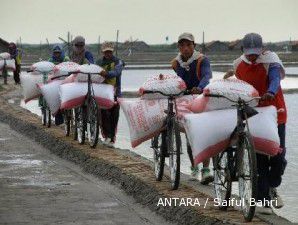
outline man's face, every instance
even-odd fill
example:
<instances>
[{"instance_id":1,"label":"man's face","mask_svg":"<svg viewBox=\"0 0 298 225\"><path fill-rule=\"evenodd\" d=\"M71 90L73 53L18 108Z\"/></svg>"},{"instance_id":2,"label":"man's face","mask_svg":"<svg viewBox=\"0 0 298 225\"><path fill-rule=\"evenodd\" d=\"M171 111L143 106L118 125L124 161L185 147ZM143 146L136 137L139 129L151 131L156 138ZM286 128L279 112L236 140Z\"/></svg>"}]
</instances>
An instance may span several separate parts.
<instances>
[{"instance_id":1,"label":"man's face","mask_svg":"<svg viewBox=\"0 0 298 225\"><path fill-rule=\"evenodd\" d=\"M104 51L103 54L106 59L111 59L113 55L113 52L109 50L108 51Z\"/></svg>"},{"instance_id":2,"label":"man's face","mask_svg":"<svg viewBox=\"0 0 298 225\"><path fill-rule=\"evenodd\" d=\"M257 59L259 56L260 55L255 54L251 54L249 55L245 55L246 57L251 63L255 63Z\"/></svg>"},{"instance_id":3,"label":"man's face","mask_svg":"<svg viewBox=\"0 0 298 225\"><path fill-rule=\"evenodd\" d=\"M61 54L61 52L54 52L54 56L57 58L60 58Z\"/></svg>"},{"instance_id":4,"label":"man's face","mask_svg":"<svg viewBox=\"0 0 298 225\"><path fill-rule=\"evenodd\" d=\"M178 43L178 47L180 52L183 57L187 59L191 57L193 54L195 47L195 46L194 42L187 40L182 40Z\"/></svg>"}]
</instances>

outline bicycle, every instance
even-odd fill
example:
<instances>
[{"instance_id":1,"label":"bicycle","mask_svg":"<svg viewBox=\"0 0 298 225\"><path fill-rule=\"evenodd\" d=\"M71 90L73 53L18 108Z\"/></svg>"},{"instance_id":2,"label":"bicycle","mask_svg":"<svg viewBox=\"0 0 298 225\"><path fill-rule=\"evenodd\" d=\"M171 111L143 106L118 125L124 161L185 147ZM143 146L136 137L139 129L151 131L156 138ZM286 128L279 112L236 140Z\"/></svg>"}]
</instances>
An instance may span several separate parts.
<instances>
[{"instance_id":1,"label":"bicycle","mask_svg":"<svg viewBox=\"0 0 298 225\"><path fill-rule=\"evenodd\" d=\"M256 110L249 106L249 102L260 98L253 98L249 101L245 101L239 97L237 101L234 100L222 95L216 94L205 94L206 97L211 97L224 98L235 104L237 111L237 124L232 133L229 140L230 140L229 147L213 158L214 176L214 185L215 195L220 205L220 210L227 210L229 204L221 204L224 202L229 202L232 190L232 182L238 181L239 189L239 196L241 200L241 210L246 221L249 222L253 219L255 212L255 206L250 203L252 199L257 199L257 168L256 155L253 141L250 132L247 119L254 116L259 113Z\"/></svg>"},{"instance_id":2,"label":"bicycle","mask_svg":"<svg viewBox=\"0 0 298 225\"><path fill-rule=\"evenodd\" d=\"M40 96L38 102L39 100L39 104L41 111L41 115L42 123L43 125L48 127L49 128L51 127L52 119L51 112L44 97L42 96ZM26 72L38 72L42 74L43 78L42 80L43 84L46 84L48 80L48 74L52 72L51 70L47 70L33 69L34 70L29 70Z\"/></svg>"},{"instance_id":3,"label":"bicycle","mask_svg":"<svg viewBox=\"0 0 298 225\"><path fill-rule=\"evenodd\" d=\"M87 80L88 86L87 93L84 101L82 105L74 110L74 119L75 123L74 124L77 134L77 139L80 144L84 144L85 143L86 135L86 131L87 133L88 139L90 147L95 148L98 142L99 138L99 128L101 124L101 111L98 106L97 102L94 96L94 92L92 84L91 75L95 74L99 76L99 73L88 73L80 72L80 74L86 74L88 77L88 82Z\"/></svg>"},{"instance_id":4,"label":"bicycle","mask_svg":"<svg viewBox=\"0 0 298 225\"><path fill-rule=\"evenodd\" d=\"M174 111L174 107L177 113L177 107L175 99L183 94L185 95L191 93L188 91L182 91L177 94L166 94L160 91L144 91L144 94L154 93L158 93L168 98L168 106L166 111L165 109L166 116L163 127L165 128L160 134L151 139L151 148L153 149L154 169L155 173L155 177L157 181L161 181L164 173L165 158L169 156L170 179L171 185L171 189L174 190L178 189L180 181L180 155L182 154L181 139L180 132L180 128L176 113Z\"/></svg>"},{"instance_id":5,"label":"bicycle","mask_svg":"<svg viewBox=\"0 0 298 225\"><path fill-rule=\"evenodd\" d=\"M3 71L2 69L2 74L4 81L4 85L7 85L8 72L6 66L6 59L2 59L4 60Z\"/></svg>"}]
</instances>

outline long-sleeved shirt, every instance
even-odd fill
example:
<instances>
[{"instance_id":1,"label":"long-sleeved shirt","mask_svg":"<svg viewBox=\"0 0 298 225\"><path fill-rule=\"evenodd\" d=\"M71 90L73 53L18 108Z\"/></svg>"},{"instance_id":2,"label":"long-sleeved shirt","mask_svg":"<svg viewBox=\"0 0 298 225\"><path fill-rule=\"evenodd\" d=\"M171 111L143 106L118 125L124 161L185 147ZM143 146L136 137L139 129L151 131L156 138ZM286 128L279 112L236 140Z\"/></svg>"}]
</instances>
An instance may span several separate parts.
<instances>
[{"instance_id":1,"label":"long-sleeved shirt","mask_svg":"<svg viewBox=\"0 0 298 225\"><path fill-rule=\"evenodd\" d=\"M277 63L272 63L269 65L268 74L269 82L269 86L267 91L275 95L277 93L280 86L280 83L281 79L280 74L281 66Z\"/></svg>"},{"instance_id":2,"label":"long-sleeved shirt","mask_svg":"<svg viewBox=\"0 0 298 225\"><path fill-rule=\"evenodd\" d=\"M207 57L204 57L200 64L200 74L197 74L197 72L198 60L194 60L189 66L189 70L187 70L179 65L179 63L177 63L177 67L175 70L176 74L183 79L186 84L187 88L188 89L192 89L193 87L197 87L201 89L203 89L208 85L210 80L212 77L212 73L210 63Z\"/></svg>"},{"instance_id":3,"label":"long-sleeved shirt","mask_svg":"<svg viewBox=\"0 0 298 225\"><path fill-rule=\"evenodd\" d=\"M115 95L118 97L122 96L121 95L121 79L122 71L125 65L123 61L114 56L113 56L111 60L109 60L104 57L100 60L98 60L96 64L97 64L102 67L106 70L108 74L106 78L105 83L115 86L116 90Z\"/></svg>"}]
</instances>

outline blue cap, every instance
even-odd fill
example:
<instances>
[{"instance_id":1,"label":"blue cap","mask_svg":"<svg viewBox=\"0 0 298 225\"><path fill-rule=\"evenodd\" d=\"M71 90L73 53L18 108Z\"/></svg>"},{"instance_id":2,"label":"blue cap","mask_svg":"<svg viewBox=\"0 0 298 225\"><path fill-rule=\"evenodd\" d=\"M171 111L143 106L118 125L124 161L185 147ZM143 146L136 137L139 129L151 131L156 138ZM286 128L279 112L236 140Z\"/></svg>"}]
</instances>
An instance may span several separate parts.
<instances>
[{"instance_id":1,"label":"blue cap","mask_svg":"<svg viewBox=\"0 0 298 225\"><path fill-rule=\"evenodd\" d=\"M242 42L243 51L245 55L250 55L254 54L259 55L262 53L263 49L263 44L261 35L260 35L256 33L248 33L250 34L246 34L243 39Z\"/></svg>"}]
</instances>

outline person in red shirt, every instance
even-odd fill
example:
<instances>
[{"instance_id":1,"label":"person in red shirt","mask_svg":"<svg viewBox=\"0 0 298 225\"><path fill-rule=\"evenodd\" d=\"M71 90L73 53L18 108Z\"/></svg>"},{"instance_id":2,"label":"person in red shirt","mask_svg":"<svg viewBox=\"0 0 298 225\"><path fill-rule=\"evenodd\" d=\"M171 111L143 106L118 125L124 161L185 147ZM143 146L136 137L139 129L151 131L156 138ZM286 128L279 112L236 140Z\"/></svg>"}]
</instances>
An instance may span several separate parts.
<instances>
[{"instance_id":1,"label":"person in red shirt","mask_svg":"<svg viewBox=\"0 0 298 225\"><path fill-rule=\"evenodd\" d=\"M285 139L287 116L287 110L282 90L280 84L281 79L284 78L285 74L282 63L275 52L265 51L263 47L262 37L258 34L254 33L249 33L242 39L242 47L243 55L234 61L234 69L226 73L224 77L225 79L234 75L238 78L251 84L259 93L261 100L258 106L268 106L272 105L276 107L277 113L278 132L280 139L280 147L282 148L282 152L273 157L269 157L265 155L257 154L258 180L258 200L274 200L275 204L271 205L276 208L281 208L283 205L282 199L278 194L276 188L280 186L287 162L285 158L286 150L285 143ZM265 205L262 207L257 209L260 213L267 214L271 214L272 210L270 205Z\"/></svg>"}]
</instances>

